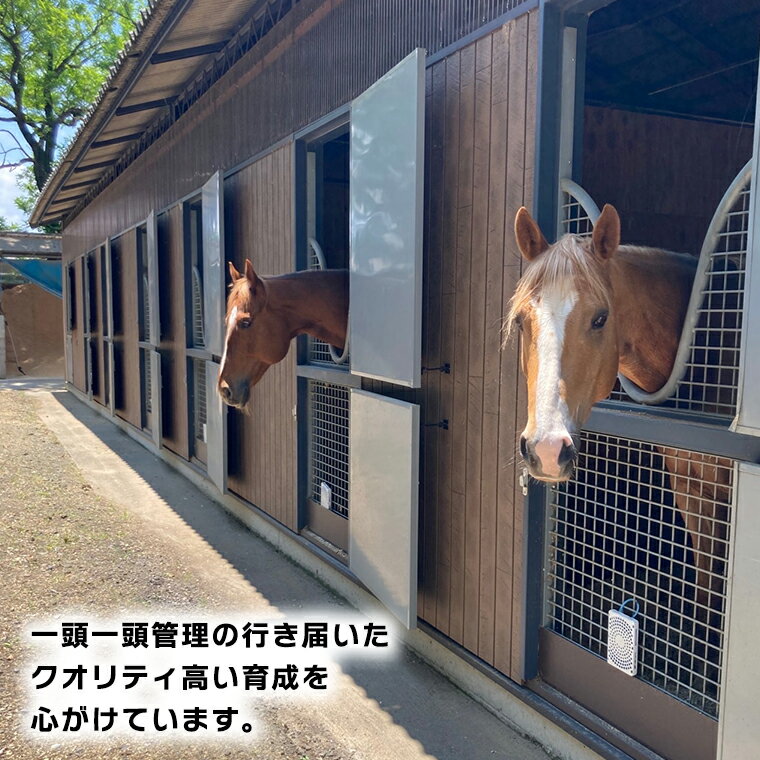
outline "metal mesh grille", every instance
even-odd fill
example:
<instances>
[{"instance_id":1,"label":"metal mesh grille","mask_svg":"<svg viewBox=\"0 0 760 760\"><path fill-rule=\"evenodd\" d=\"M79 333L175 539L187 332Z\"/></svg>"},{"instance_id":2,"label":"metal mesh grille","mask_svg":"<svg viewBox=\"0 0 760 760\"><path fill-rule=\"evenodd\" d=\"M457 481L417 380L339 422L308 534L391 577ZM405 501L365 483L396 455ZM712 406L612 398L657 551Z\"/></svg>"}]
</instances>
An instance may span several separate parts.
<instances>
[{"instance_id":1,"label":"metal mesh grille","mask_svg":"<svg viewBox=\"0 0 760 760\"><path fill-rule=\"evenodd\" d=\"M207 420L206 372L206 361L198 359L192 359L193 371L193 426L195 439L201 441L205 442L206 439L204 431Z\"/></svg>"},{"instance_id":2,"label":"metal mesh grille","mask_svg":"<svg viewBox=\"0 0 760 760\"><path fill-rule=\"evenodd\" d=\"M703 299L698 323L692 337L690 358L683 378L672 404L677 408L732 417L736 411L738 388L739 363L748 236L750 187L748 183L728 214L710 258L708 281L703 291Z\"/></svg>"},{"instance_id":3,"label":"metal mesh grille","mask_svg":"<svg viewBox=\"0 0 760 760\"><path fill-rule=\"evenodd\" d=\"M308 348L308 360L309 364L325 365L334 369L338 369L348 371L350 364L350 357L347 357L345 361L341 364L337 364L333 361L330 353L328 344L326 342L311 336L307 336ZM313 248L309 244L308 251L307 269L312 270L317 270L321 269L320 263Z\"/></svg>"},{"instance_id":4,"label":"metal mesh grille","mask_svg":"<svg viewBox=\"0 0 760 760\"><path fill-rule=\"evenodd\" d=\"M200 273L198 268L194 266L192 268L192 334L193 346L197 348L201 348L205 347L203 307L203 291Z\"/></svg>"},{"instance_id":5,"label":"metal mesh grille","mask_svg":"<svg viewBox=\"0 0 760 760\"><path fill-rule=\"evenodd\" d=\"M586 210L581 203L569 192L565 190L561 192L561 232L582 236L587 236L591 234L593 230L593 224Z\"/></svg>"},{"instance_id":6,"label":"metal mesh grille","mask_svg":"<svg viewBox=\"0 0 760 760\"><path fill-rule=\"evenodd\" d=\"M733 472L732 461L681 450L662 449L640 442L596 434L584 434L578 469L574 481L552 489L547 530L548 567L546 605L547 627L602 658L607 658L607 612L631 597L641 604L637 677L714 718L718 715L722 661L725 606L725 560L728 549ZM674 499L674 487L682 504L687 502L696 511L685 521ZM697 557L704 557L700 574L694 566Z\"/></svg>"},{"instance_id":7,"label":"metal mesh grille","mask_svg":"<svg viewBox=\"0 0 760 760\"><path fill-rule=\"evenodd\" d=\"M321 503L322 483L326 483L331 489L331 510L347 519L349 512L349 414L350 400L348 388L315 381L309 381L310 443L310 485L311 497L316 503Z\"/></svg>"},{"instance_id":8,"label":"metal mesh grille","mask_svg":"<svg viewBox=\"0 0 760 760\"><path fill-rule=\"evenodd\" d=\"M147 342L150 338L150 332L151 316L150 309L149 286L148 278L147 274L143 274L142 281L142 320L141 339Z\"/></svg>"},{"instance_id":9,"label":"metal mesh grille","mask_svg":"<svg viewBox=\"0 0 760 760\"><path fill-rule=\"evenodd\" d=\"M143 396L146 415L152 413L152 378L150 356L150 351L144 349L140 349L142 369L142 373L144 380L144 391Z\"/></svg>"}]
</instances>

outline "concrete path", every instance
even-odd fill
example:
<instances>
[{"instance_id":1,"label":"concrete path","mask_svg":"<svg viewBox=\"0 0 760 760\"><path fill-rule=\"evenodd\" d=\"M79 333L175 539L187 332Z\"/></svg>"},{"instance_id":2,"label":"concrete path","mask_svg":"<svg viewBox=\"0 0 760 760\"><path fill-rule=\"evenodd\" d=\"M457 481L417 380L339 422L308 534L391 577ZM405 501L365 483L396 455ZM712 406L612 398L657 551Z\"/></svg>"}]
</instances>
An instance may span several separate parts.
<instances>
[{"instance_id":1,"label":"concrete path","mask_svg":"<svg viewBox=\"0 0 760 760\"><path fill-rule=\"evenodd\" d=\"M41 420L53 432L96 494L130 513L173 554L186 558L211 595L213 608L228 609L231 603L244 614L264 614L274 608L282 610L317 606L326 612L348 610L348 604L237 522L184 478L102 417L67 393L53 393L42 384L31 381L27 387L32 390ZM312 751L292 760L362 758L368 760L414 760L431 757L440 760L545 760L549 757L541 748L524 738L412 654L407 651L398 661L382 666L348 666L339 699L291 707L277 706L263 717L272 729L320 738ZM12 387L22 389L24 382L16 379Z\"/></svg>"}]
</instances>

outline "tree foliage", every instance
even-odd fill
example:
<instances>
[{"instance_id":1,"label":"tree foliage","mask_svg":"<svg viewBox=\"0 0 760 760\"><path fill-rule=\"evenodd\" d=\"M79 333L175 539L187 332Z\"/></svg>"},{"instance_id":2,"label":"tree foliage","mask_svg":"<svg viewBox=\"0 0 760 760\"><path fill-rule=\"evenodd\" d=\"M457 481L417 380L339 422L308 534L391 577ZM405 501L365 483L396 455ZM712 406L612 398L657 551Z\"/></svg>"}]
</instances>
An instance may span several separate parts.
<instances>
[{"instance_id":1,"label":"tree foliage","mask_svg":"<svg viewBox=\"0 0 760 760\"><path fill-rule=\"evenodd\" d=\"M37 190L41 189L52 171L62 128L75 126L82 118L99 90L135 22L141 2L132 0L0 0L0 122L11 125L0 130L0 167L28 165Z\"/></svg>"}]
</instances>

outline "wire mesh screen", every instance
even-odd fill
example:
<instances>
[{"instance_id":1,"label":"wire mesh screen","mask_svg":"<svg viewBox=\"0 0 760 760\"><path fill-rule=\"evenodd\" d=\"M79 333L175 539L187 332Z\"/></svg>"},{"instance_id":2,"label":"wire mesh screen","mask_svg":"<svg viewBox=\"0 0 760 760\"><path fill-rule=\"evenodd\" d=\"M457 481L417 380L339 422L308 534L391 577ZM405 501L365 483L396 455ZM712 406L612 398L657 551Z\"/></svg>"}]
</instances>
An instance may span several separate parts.
<instances>
[{"instance_id":1,"label":"wire mesh screen","mask_svg":"<svg viewBox=\"0 0 760 760\"><path fill-rule=\"evenodd\" d=\"M690 358L672 405L678 408L731 417L736 413L739 376L739 364L748 237L750 187L748 182L727 214L718 237L717 244L711 254L708 275L697 325L692 337Z\"/></svg>"},{"instance_id":2,"label":"wire mesh screen","mask_svg":"<svg viewBox=\"0 0 760 760\"><path fill-rule=\"evenodd\" d=\"M308 397L310 426L310 493L313 500L324 505L323 496L323 483L330 489L330 510L347 518L349 513L349 426L350 396L348 388L315 381L309 381Z\"/></svg>"},{"instance_id":3,"label":"wire mesh screen","mask_svg":"<svg viewBox=\"0 0 760 760\"><path fill-rule=\"evenodd\" d=\"M195 348L201 348L205 347L204 321L203 310L203 290L201 276L198 267L192 266L192 343Z\"/></svg>"},{"instance_id":4,"label":"wire mesh screen","mask_svg":"<svg viewBox=\"0 0 760 760\"><path fill-rule=\"evenodd\" d=\"M143 380L143 403L146 416L152 414L152 378L150 358L150 350L140 348L140 352L141 372Z\"/></svg>"},{"instance_id":5,"label":"wire mesh screen","mask_svg":"<svg viewBox=\"0 0 760 760\"><path fill-rule=\"evenodd\" d=\"M732 461L677 449L660 449L646 443L597 434L584 434L577 473L572 481L552 489L547 529L547 563L546 626L599 657L607 657L607 613L627 599L635 599L641 605L637 677L710 716L718 717L724 634L726 562L729 542L730 506L733 484Z\"/></svg>"},{"instance_id":6,"label":"wire mesh screen","mask_svg":"<svg viewBox=\"0 0 760 760\"><path fill-rule=\"evenodd\" d=\"M206 442L207 403L206 386L206 361L199 359L192 359L193 371L193 426L194 436L196 440Z\"/></svg>"},{"instance_id":7,"label":"wire mesh screen","mask_svg":"<svg viewBox=\"0 0 760 760\"><path fill-rule=\"evenodd\" d=\"M593 224L588 212L579 200L566 190L562 190L560 196L561 196L560 221L560 231L564 234L570 234L582 236L587 236L591 234L593 230Z\"/></svg>"},{"instance_id":8,"label":"wire mesh screen","mask_svg":"<svg viewBox=\"0 0 760 760\"><path fill-rule=\"evenodd\" d=\"M311 364L324 365L329 366L334 369L338 369L348 371L350 364L350 356L342 364L338 364L333 361L330 353L329 346L326 342L311 336L307 336L308 346L308 362ZM320 263L315 251L312 246L308 246L308 253L307 268L310 270L317 270L321 269Z\"/></svg>"}]
</instances>

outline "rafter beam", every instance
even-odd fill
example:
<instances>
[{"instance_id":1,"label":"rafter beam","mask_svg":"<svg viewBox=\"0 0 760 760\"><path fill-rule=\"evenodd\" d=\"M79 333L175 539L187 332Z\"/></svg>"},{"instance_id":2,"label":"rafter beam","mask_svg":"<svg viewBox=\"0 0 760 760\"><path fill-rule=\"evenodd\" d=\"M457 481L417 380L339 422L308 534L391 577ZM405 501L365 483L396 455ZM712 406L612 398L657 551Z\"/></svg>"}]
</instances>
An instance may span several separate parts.
<instances>
[{"instance_id":1,"label":"rafter beam","mask_svg":"<svg viewBox=\"0 0 760 760\"><path fill-rule=\"evenodd\" d=\"M156 53L151 57L150 62L153 65L212 54L221 51L230 40L223 40L218 42L202 45L163 52Z\"/></svg>"},{"instance_id":2,"label":"rafter beam","mask_svg":"<svg viewBox=\"0 0 760 760\"><path fill-rule=\"evenodd\" d=\"M116 110L115 115L118 116L164 107L173 104L177 97L171 97L152 101L147 101L126 106L122 106Z\"/></svg>"}]
</instances>

